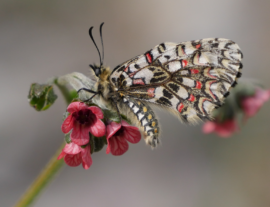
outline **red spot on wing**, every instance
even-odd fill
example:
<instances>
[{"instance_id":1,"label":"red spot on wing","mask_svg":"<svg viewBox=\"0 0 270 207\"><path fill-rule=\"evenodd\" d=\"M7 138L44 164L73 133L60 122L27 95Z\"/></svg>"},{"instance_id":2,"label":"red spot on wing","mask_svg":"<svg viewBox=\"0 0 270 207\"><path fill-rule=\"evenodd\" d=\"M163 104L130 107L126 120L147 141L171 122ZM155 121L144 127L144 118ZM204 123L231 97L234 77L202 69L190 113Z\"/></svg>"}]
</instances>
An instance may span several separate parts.
<instances>
[{"instance_id":1,"label":"red spot on wing","mask_svg":"<svg viewBox=\"0 0 270 207\"><path fill-rule=\"evenodd\" d=\"M186 54L184 49L183 46L181 47L183 54Z\"/></svg>"},{"instance_id":2,"label":"red spot on wing","mask_svg":"<svg viewBox=\"0 0 270 207\"><path fill-rule=\"evenodd\" d=\"M124 70L126 73L128 70L129 66L127 66Z\"/></svg>"},{"instance_id":3,"label":"red spot on wing","mask_svg":"<svg viewBox=\"0 0 270 207\"><path fill-rule=\"evenodd\" d=\"M202 85L203 84L199 81L196 81L196 87L197 89L201 89Z\"/></svg>"},{"instance_id":4,"label":"red spot on wing","mask_svg":"<svg viewBox=\"0 0 270 207\"><path fill-rule=\"evenodd\" d=\"M190 69L191 73L191 74L195 74L199 73L199 70L197 69Z\"/></svg>"},{"instance_id":5,"label":"red spot on wing","mask_svg":"<svg viewBox=\"0 0 270 207\"><path fill-rule=\"evenodd\" d=\"M202 112L204 112L204 114L207 114L203 106L203 103L207 100L209 99L205 98L202 100L202 102L200 107Z\"/></svg>"},{"instance_id":6,"label":"red spot on wing","mask_svg":"<svg viewBox=\"0 0 270 207\"><path fill-rule=\"evenodd\" d=\"M195 100L195 97L191 94L188 100L192 102Z\"/></svg>"},{"instance_id":7,"label":"red spot on wing","mask_svg":"<svg viewBox=\"0 0 270 207\"><path fill-rule=\"evenodd\" d=\"M199 49L201 46L201 44L199 44L195 46L197 47L195 48Z\"/></svg>"},{"instance_id":8,"label":"red spot on wing","mask_svg":"<svg viewBox=\"0 0 270 207\"><path fill-rule=\"evenodd\" d=\"M147 90L148 96L153 98L155 95L154 93L155 89L156 88L150 88Z\"/></svg>"},{"instance_id":9,"label":"red spot on wing","mask_svg":"<svg viewBox=\"0 0 270 207\"><path fill-rule=\"evenodd\" d=\"M211 85L217 81L211 81L209 84L209 90L213 98L216 99L216 97L211 90Z\"/></svg>"},{"instance_id":10,"label":"red spot on wing","mask_svg":"<svg viewBox=\"0 0 270 207\"><path fill-rule=\"evenodd\" d=\"M145 84L142 79L135 79L134 81L133 79L133 84L136 85L145 85Z\"/></svg>"},{"instance_id":11,"label":"red spot on wing","mask_svg":"<svg viewBox=\"0 0 270 207\"><path fill-rule=\"evenodd\" d=\"M210 67L207 72L207 74L208 76L216 79L217 77L212 75L209 73L211 69Z\"/></svg>"},{"instance_id":12,"label":"red spot on wing","mask_svg":"<svg viewBox=\"0 0 270 207\"><path fill-rule=\"evenodd\" d=\"M183 68L187 66L188 62L187 60L182 60L182 66Z\"/></svg>"},{"instance_id":13,"label":"red spot on wing","mask_svg":"<svg viewBox=\"0 0 270 207\"><path fill-rule=\"evenodd\" d=\"M178 110L181 114L181 112L184 107L184 106L181 102L178 106Z\"/></svg>"},{"instance_id":14,"label":"red spot on wing","mask_svg":"<svg viewBox=\"0 0 270 207\"><path fill-rule=\"evenodd\" d=\"M152 57L150 53L146 53L145 55L148 62L148 63L152 63Z\"/></svg>"}]
</instances>

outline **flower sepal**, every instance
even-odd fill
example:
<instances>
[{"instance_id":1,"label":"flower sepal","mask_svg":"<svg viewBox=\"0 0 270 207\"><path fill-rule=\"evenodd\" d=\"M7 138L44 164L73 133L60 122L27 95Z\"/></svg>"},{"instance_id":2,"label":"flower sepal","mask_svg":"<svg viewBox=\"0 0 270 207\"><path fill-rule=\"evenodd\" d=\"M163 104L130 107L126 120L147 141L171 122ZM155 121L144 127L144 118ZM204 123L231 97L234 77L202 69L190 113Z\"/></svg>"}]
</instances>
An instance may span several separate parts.
<instances>
[{"instance_id":1,"label":"flower sepal","mask_svg":"<svg viewBox=\"0 0 270 207\"><path fill-rule=\"evenodd\" d=\"M70 137L70 133L66 134L65 135L65 142L68 144L72 142Z\"/></svg>"},{"instance_id":2,"label":"flower sepal","mask_svg":"<svg viewBox=\"0 0 270 207\"><path fill-rule=\"evenodd\" d=\"M94 152L98 152L99 151L103 148L106 143L107 145L107 141L105 136L101 137L96 137L91 134L89 134L90 136L90 151L92 155Z\"/></svg>"},{"instance_id":3,"label":"flower sepal","mask_svg":"<svg viewBox=\"0 0 270 207\"><path fill-rule=\"evenodd\" d=\"M117 123L120 123L120 118L117 112L111 110L105 109L103 111L102 109L104 116L104 120L106 121L108 120L113 121Z\"/></svg>"}]
</instances>

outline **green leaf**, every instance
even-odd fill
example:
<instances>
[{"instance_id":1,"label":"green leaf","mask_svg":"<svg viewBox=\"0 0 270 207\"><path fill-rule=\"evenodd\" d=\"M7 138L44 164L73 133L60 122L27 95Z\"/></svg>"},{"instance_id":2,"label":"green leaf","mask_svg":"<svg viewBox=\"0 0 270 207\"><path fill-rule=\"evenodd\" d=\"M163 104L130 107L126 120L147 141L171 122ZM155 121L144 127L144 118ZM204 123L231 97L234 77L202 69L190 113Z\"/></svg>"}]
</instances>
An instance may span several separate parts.
<instances>
[{"instance_id":1,"label":"green leaf","mask_svg":"<svg viewBox=\"0 0 270 207\"><path fill-rule=\"evenodd\" d=\"M33 83L30 88L28 98L30 105L34 107L37 111L43 111L48 109L54 102L57 98L57 96L54 92L53 87L52 85L45 84L41 84Z\"/></svg>"},{"instance_id":2,"label":"green leaf","mask_svg":"<svg viewBox=\"0 0 270 207\"><path fill-rule=\"evenodd\" d=\"M67 144L71 143L70 134L70 133L66 134L65 135L65 140Z\"/></svg>"},{"instance_id":3,"label":"green leaf","mask_svg":"<svg viewBox=\"0 0 270 207\"><path fill-rule=\"evenodd\" d=\"M109 120L112 121L119 123L120 123L120 118L117 112L109 110L103 110L104 118Z\"/></svg>"},{"instance_id":4,"label":"green leaf","mask_svg":"<svg viewBox=\"0 0 270 207\"><path fill-rule=\"evenodd\" d=\"M125 115L123 115L121 114L122 119L123 119L130 124L131 124L130 118L129 120Z\"/></svg>"}]
</instances>

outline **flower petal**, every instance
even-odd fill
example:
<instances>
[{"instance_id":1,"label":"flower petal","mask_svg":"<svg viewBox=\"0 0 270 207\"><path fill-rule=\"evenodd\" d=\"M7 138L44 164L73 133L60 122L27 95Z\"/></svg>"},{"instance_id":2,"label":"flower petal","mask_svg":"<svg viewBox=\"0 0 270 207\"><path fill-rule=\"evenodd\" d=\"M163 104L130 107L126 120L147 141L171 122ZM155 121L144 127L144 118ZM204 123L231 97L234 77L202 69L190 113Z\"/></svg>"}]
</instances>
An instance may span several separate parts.
<instances>
[{"instance_id":1,"label":"flower petal","mask_svg":"<svg viewBox=\"0 0 270 207\"><path fill-rule=\"evenodd\" d=\"M57 156L57 160L59 160L65 156L66 154L66 153L62 151L58 157Z\"/></svg>"},{"instance_id":2,"label":"flower petal","mask_svg":"<svg viewBox=\"0 0 270 207\"><path fill-rule=\"evenodd\" d=\"M215 130L216 124L215 122L209 121L205 123L204 123L203 127L202 131L203 129L203 133L207 133L205 134L211 133Z\"/></svg>"},{"instance_id":3,"label":"flower petal","mask_svg":"<svg viewBox=\"0 0 270 207\"><path fill-rule=\"evenodd\" d=\"M111 152L110 147L110 142L108 142L106 150L106 154L109 154Z\"/></svg>"},{"instance_id":4,"label":"flower petal","mask_svg":"<svg viewBox=\"0 0 270 207\"><path fill-rule=\"evenodd\" d=\"M244 120L246 121L248 118L253 116L256 114L266 101L268 101L270 97L270 90L264 90L260 88L257 88L254 95L243 98L241 101L242 108L245 114Z\"/></svg>"},{"instance_id":5,"label":"flower petal","mask_svg":"<svg viewBox=\"0 0 270 207\"><path fill-rule=\"evenodd\" d=\"M124 137L116 136L112 136L109 140L110 145L110 149L111 153L112 154L116 156L122 155L123 154L128 150L129 146L127 142Z\"/></svg>"},{"instance_id":6,"label":"flower petal","mask_svg":"<svg viewBox=\"0 0 270 207\"><path fill-rule=\"evenodd\" d=\"M65 161L67 165L74 167L80 165L82 162L81 153L75 155L71 155L67 154L64 159L64 161Z\"/></svg>"},{"instance_id":7,"label":"flower petal","mask_svg":"<svg viewBox=\"0 0 270 207\"><path fill-rule=\"evenodd\" d=\"M88 143L89 141L89 127L87 127L78 123L74 122L74 124L72 132L70 136L71 139L73 143L74 143L81 146L82 145L84 145Z\"/></svg>"},{"instance_id":8,"label":"flower petal","mask_svg":"<svg viewBox=\"0 0 270 207\"><path fill-rule=\"evenodd\" d=\"M138 143L141 139L141 134L138 128L136 127L125 127L124 136L125 134L125 139L131 143L135 143L133 144Z\"/></svg>"},{"instance_id":9,"label":"flower petal","mask_svg":"<svg viewBox=\"0 0 270 207\"><path fill-rule=\"evenodd\" d=\"M69 105L67 109L68 112L72 114L73 113L82 109L86 109L88 107L85 103L79 102L73 102L70 104Z\"/></svg>"},{"instance_id":10,"label":"flower petal","mask_svg":"<svg viewBox=\"0 0 270 207\"><path fill-rule=\"evenodd\" d=\"M90 145L88 145L84 148L82 148L81 156L82 158L82 164L84 169L89 169L92 164L92 160L90 150Z\"/></svg>"},{"instance_id":11,"label":"flower petal","mask_svg":"<svg viewBox=\"0 0 270 207\"><path fill-rule=\"evenodd\" d=\"M270 96L270 90L264 90L260 88L257 88L256 93L255 95L257 99L260 99L263 103L269 100Z\"/></svg>"},{"instance_id":12,"label":"flower petal","mask_svg":"<svg viewBox=\"0 0 270 207\"><path fill-rule=\"evenodd\" d=\"M65 134L69 132L73 127L74 120L72 115L69 115L64 121L61 127L63 133L65 133Z\"/></svg>"},{"instance_id":13,"label":"flower petal","mask_svg":"<svg viewBox=\"0 0 270 207\"><path fill-rule=\"evenodd\" d=\"M90 106L92 107L87 108L93 112L91 113L94 113L98 119L103 119L104 118L102 110L98 107L94 106Z\"/></svg>"},{"instance_id":14,"label":"flower petal","mask_svg":"<svg viewBox=\"0 0 270 207\"><path fill-rule=\"evenodd\" d=\"M74 143L71 142L70 144L66 144L63 150L63 152L65 152L67 154L77 154L81 152L82 150L82 148L78 145Z\"/></svg>"},{"instance_id":15,"label":"flower petal","mask_svg":"<svg viewBox=\"0 0 270 207\"><path fill-rule=\"evenodd\" d=\"M134 127L132 126L124 120L121 121L122 126L129 127Z\"/></svg>"},{"instance_id":16,"label":"flower petal","mask_svg":"<svg viewBox=\"0 0 270 207\"><path fill-rule=\"evenodd\" d=\"M119 123L114 122L110 122L110 124L106 126L107 132L106 131L106 136L107 140L112 136L121 128L121 124Z\"/></svg>"},{"instance_id":17,"label":"flower petal","mask_svg":"<svg viewBox=\"0 0 270 207\"><path fill-rule=\"evenodd\" d=\"M106 133L106 128L104 123L99 119L97 119L96 123L90 126L89 129L90 133L97 137L101 137L105 135Z\"/></svg>"},{"instance_id":18,"label":"flower petal","mask_svg":"<svg viewBox=\"0 0 270 207\"><path fill-rule=\"evenodd\" d=\"M215 130L218 135L222 137L227 137L231 136L234 132L238 131L238 128L237 123L234 119L232 120L228 120L223 123L220 123L216 125L216 129Z\"/></svg>"}]
</instances>

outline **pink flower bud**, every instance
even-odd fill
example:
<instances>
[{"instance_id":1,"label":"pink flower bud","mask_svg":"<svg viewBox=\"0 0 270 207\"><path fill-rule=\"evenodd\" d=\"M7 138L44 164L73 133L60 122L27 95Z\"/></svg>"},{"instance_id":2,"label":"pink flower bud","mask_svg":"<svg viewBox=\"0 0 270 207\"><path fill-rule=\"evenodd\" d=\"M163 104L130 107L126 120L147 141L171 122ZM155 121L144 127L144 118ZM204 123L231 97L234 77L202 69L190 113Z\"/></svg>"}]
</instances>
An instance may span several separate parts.
<instances>
[{"instance_id":1,"label":"pink flower bud","mask_svg":"<svg viewBox=\"0 0 270 207\"><path fill-rule=\"evenodd\" d=\"M237 123L235 119L230 119L232 120L227 120L221 123L209 121L204 124L203 127L203 132L206 133L206 134L215 132L216 133L220 136L225 138L231 136L234 132L238 131L238 127Z\"/></svg>"},{"instance_id":2,"label":"pink flower bud","mask_svg":"<svg viewBox=\"0 0 270 207\"><path fill-rule=\"evenodd\" d=\"M264 90L260 88L257 88L254 95L252 96L244 97L241 101L241 105L243 110L245 114L245 120L250 117L254 116L266 101L268 101L270 97L270 90Z\"/></svg>"}]
</instances>

